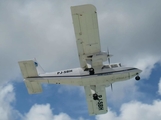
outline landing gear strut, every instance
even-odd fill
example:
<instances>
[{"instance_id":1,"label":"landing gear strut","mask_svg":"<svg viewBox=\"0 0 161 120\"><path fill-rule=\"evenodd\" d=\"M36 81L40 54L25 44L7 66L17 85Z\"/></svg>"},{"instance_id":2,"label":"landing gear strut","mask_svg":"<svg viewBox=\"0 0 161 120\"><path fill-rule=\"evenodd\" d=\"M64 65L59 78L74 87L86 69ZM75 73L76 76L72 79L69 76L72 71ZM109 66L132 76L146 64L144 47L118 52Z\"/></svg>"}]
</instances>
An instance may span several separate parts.
<instances>
[{"instance_id":1,"label":"landing gear strut","mask_svg":"<svg viewBox=\"0 0 161 120\"><path fill-rule=\"evenodd\" d=\"M93 68L89 68L89 73L90 75L94 75L94 73L95 73Z\"/></svg>"},{"instance_id":2,"label":"landing gear strut","mask_svg":"<svg viewBox=\"0 0 161 120\"><path fill-rule=\"evenodd\" d=\"M135 78L137 81L141 79L139 78L141 77L137 76Z\"/></svg>"}]
</instances>

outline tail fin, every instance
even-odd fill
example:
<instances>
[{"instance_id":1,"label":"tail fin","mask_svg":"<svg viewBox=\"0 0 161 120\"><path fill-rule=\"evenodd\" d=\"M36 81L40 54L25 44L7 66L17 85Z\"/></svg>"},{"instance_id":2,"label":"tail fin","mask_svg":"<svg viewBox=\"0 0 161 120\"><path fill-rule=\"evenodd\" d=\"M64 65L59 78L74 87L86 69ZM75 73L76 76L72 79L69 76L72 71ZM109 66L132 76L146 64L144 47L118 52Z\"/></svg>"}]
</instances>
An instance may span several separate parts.
<instances>
[{"instance_id":1,"label":"tail fin","mask_svg":"<svg viewBox=\"0 0 161 120\"><path fill-rule=\"evenodd\" d=\"M39 65L36 59L37 58L34 58L34 62L38 73L38 75L42 74L46 73L45 72L41 66L40 63Z\"/></svg>"},{"instance_id":2,"label":"tail fin","mask_svg":"<svg viewBox=\"0 0 161 120\"><path fill-rule=\"evenodd\" d=\"M31 60L21 61L18 62L23 76L24 78L25 80L25 78L38 76L40 74L44 74L45 73L41 66L40 66L36 60L35 58L35 60Z\"/></svg>"}]
</instances>

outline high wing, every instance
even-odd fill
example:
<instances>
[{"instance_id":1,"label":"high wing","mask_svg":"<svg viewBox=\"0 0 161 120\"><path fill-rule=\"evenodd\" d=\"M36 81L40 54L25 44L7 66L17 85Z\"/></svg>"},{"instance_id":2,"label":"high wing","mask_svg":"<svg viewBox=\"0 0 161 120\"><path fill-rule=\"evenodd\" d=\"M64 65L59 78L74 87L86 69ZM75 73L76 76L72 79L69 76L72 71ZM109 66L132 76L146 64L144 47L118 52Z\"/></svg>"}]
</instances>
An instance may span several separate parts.
<instances>
[{"instance_id":1,"label":"high wing","mask_svg":"<svg viewBox=\"0 0 161 120\"><path fill-rule=\"evenodd\" d=\"M87 5L73 6L72 5L71 10L73 22L75 33L77 46L80 63L80 66L83 68L87 68L87 64L90 62L92 62L91 65L94 66L102 66L102 60L98 60L94 62L92 60L88 60L92 55L96 55L96 54L101 52L100 40L99 35L98 23L97 18L97 14L95 6L88 4Z\"/></svg>"},{"instance_id":2,"label":"high wing","mask_svg":"<svg viewBox=\"0 0 161 120\"><path fill-rule=\"evenodd\" d=\"M107 109L106 95L105 86L99 86L101 85L97 86L95 85L92 85L88 86L84 86L86 97L87 102L88 106L89 114L91 115L95 115L100 114L107 113L108 110ZM99 96L97 98L99 99L94 100L93 96L95 93Z\"/></svg>"}]
</instances>

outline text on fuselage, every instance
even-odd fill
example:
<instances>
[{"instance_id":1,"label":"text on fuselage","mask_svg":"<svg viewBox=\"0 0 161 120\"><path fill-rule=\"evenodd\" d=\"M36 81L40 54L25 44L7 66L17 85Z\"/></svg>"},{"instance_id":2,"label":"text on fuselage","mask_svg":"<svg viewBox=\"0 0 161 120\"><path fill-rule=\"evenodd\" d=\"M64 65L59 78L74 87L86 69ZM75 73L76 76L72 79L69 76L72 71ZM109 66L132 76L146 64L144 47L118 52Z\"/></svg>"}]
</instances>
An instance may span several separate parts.
<instances>
[{"instance_id":1,"label":"text on fuselage","mask_svg":"<svg viewBox=\"0 0 161 120\"><path fill-rule=\"evenodd\" d=\"M72 70L64 70L66 71L60 71L56 73L58 74L62 74L72 72Z\"/></svg>"}]
</instances>

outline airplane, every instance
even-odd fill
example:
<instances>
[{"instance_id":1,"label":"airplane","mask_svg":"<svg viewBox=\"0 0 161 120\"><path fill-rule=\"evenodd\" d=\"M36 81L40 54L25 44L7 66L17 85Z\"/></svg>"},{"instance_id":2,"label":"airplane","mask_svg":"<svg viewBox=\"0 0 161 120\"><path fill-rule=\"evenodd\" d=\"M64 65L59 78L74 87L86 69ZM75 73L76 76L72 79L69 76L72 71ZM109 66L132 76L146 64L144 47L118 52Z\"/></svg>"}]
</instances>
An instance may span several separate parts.
<instances>
[{"instance_id":1,"label":"airplane","mask_svg":"<svg viewBox=\"0 0 161 120\"><path fill-rule=\"evenodd\" d=\"M110 63L110 57L112 57L108 49L106 52L102 52L101 50L98 25L97 14L95 6L88 4L83 5L75 6L71 6L71 11L73 22L75 34L78 53L80 64L80 68L75 68L53 72L45 72L40 65L35 59L19 61L19 66L26 86L29 94L41 93L42 89L41 84L43 83L52 84L73 85L80 86L84 86L85 94L88 107L89 115L93 115L104 114L108 112L107 106L106 95L106 89L104 88L111 86L112 90L112 83L128 80L134 77L136 80L140 80L139 74L143 71L139 69L132 67L125 67L120 64L122 63ZM109 62L109 64L104 64L105 60Z\"/></svg>"}]
</instances>

